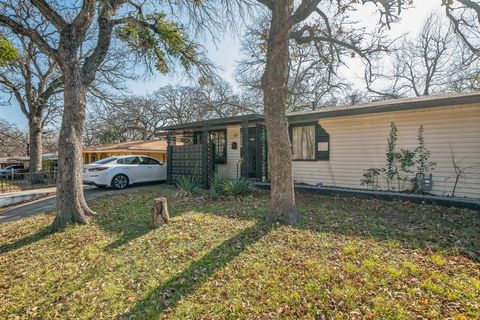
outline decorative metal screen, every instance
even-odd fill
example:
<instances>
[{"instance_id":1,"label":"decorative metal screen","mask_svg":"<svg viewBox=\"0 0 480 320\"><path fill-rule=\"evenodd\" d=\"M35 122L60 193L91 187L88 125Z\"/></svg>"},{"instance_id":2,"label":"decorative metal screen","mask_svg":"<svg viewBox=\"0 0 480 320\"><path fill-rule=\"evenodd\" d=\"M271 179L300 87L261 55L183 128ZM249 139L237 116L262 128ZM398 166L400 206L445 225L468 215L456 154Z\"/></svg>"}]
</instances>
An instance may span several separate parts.
<instances>
[{"instance_id":1,"label":"decorative metal screen","mask_svg":"<svg viewBox=\"0 0 480 320\"><path fill-rule=\"evenodd\" d=\"M257 136L256 141L257 139L257 153L258 157L257 174L257 180L261 181L265 181L269 180L268 163L267 138L267 134L265 125L258 124L256 130Z\"/></svg>"},{"instance_id":2,"label":"decorative metal screen","mask_svg":"<svg viewBox=\"0 0 480 320\"><path fill-rule=\"evenodd\" d=\"M207 186L209 180L213 173L213 158L212 150L213 152L212 143L206 144L196 144L177 146L170 146L169 170L170 180L169 178L170 183L175 183L180 177L185 176L190 178L206 186Z\"/></svg>"},{"instance_id":3,"label":"decorative metal screen","mask_svg":"<svg viewBox=\"0 0 480 320\"><path fill-rule=\"evenodd\" d=\"M185 176L202 183L202 144L191 144L193 145L171 146L171 154L170 171L172 182L175 183L180 176Z\"/></svg>"}]
</instances>

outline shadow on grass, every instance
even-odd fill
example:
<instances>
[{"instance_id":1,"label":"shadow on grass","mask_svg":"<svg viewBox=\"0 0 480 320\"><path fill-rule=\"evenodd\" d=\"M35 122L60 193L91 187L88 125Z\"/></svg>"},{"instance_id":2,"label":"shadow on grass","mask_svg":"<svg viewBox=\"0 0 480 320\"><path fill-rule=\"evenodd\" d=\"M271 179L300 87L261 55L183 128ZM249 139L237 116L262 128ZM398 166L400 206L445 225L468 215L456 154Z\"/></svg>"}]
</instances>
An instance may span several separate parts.
<instances>
[{"instance_id":1,"label":"shadow on grass","mask_svg":"<svg viewBox=\"0 0 480 320\"><path fill-rule=\"evenodd\" d=\"M37 242L45 238L54 232L50 225L46 227L41 229L37 232L21 239L17 240L16 242L4 245L0 247L0 254L9 252Z\"/></svg>"},{"instance_id":2,"label":"shadow on grass","mask_svg":"<svg viewBox=\"0 0 480 320\"><path fill-rule=\"evenodd\" d=\"M115 217L101 218L97 221L101 228L110 232L117 234L118 238L107 246L106 248L108 251L116 249L126 244L135 239L144 235L152 230L148 226L148 218L144 215L140 215L130 220L115 220L114 221Z\"/></svg>"},{"instance_id":3,"label":"shadow on grass","mask_svg":"<svg viewBox=\"0 0 480 320\"><path fill-rule=\"evenodd\" d=\"M404 203L316 196L312 195L297 195L298 207L303 217L296 228L340 236L357 237L379 241L393 241L403 248L418 248L433 247L441 250L463 248L460 252L472 259L466 252L478 252L480 248L478 237L480 233L480 214L469 210L451 209L428 205L419 205ZM271 226L263 222L268 206L268 199L260 198L247 204L225 201L200 201L172 199L170 212L172 217L178 216L193 211L238 219L258 220L257 224L244 230L215 248L200 259L194 262L185 270L150 292L146 297L120 318L156 318L169 309L176 307L181 299L193 293L210 277L244 251L247 246L256 242L270 231ZM119 235L117 240L109 245L109 249L115 249L138 237L150 232L148 225L149 213L149 205L152 197L143 197L141 201L124 202L135 207L136 215L131 215L129 210L124 210L98 220L102 227Z\"/></svg>"},{"instance_id":4,"label":"shadow on grass","mask_svg":"<svg viewBox=\"0 0 480 320\"><path fill-rule=\"evenodd\" d=\"M140 192L127 193L111 194L96 201L94 209L102 213L99 217L95 219L95 223L102 229L114 235L117 238L106 247L107 252L108 251L117 249L137 238L142 236L151 231L148 226L151 204L156 195L154 192Z\"/></svg>"},{"instance_id":5,"label":"shadow on grass","mask_svg":"<svg viewBox=\"0 0 480 320\"><path fill-rule=\"evenodd\" d=\"M368 238L380 241L393 241L405 248L432 248L440 250L457 250L463 255L474 260L480 260L480 241L477 236L480 232L480 215L477 211L409 203L322 196L301 193L297 193L298 207L303 216L297 228L346 236ZM119 199L114 203L120 207L131 206L131 210L115 210L111 216L99 219L100 226L104 229L118 234L118 239L109 245L108 249L115 249L151 231L148 226L150 204L155 195L151 194L139 201L134 196L128 201ZM191 199L172 198L169 202L170 216L174 217L193 211L208 213L238 219L255 220L259 221L263 220L268 209L268 196L260 193L260 197L253 199L249 203L224 200L210 201ZM131 214L132 210L137 214Z\"/></svg>"},{"instance_id":6,"label":"shadow on grass","mask_svg":"<svg viewBox=\"0 0 480 320\"><path fill-rule=\"evenodd\" d=\"M147 193L140 198L135 198L135 195L130 195L130 198L124 199L125 196L116 198L115 205L119 207L107 214L99 217L96 221L100 228L116 235L117 239L111 243L105 248L108 250L114 250L152 231L149 224L151 204L157 193ZM202 213L209 213L220 216L231 218L249 220L262 220L265 210L261 207L259 208L246 210L243 202L234 202L226 200L212 201L199 200L194 198L175 198L169 198L169 208L170 218L174 218L185 214L191 211Z\"/></svg>"},{"instance_id":7,"label":"shadow on grass","mask_svg":"<svg viewBox=\"0 0 480 320\"><path fill-rule=\"evenodd\" d=\"M221 269L242 252L244 251L246 247L256 242L268 233L271 229L270 225L259 222L253 226L245 229L235 236L222 243L200 259L192 263L189 268L179 274L152 291L147 297L136 305L127 313L120 318L133 318L152 319L156 318L167 309L175 307L181 299L196 290L204 282L217 271Z\"/></svg>"},{"instance_id":8,"label":"shadow on grass","mask_svg":"<svg viewBox=\"0 0 480 320\"><path fill-rule=\"evenodd\" d=\"M348 198L327 197L303 194L298 194L298 206L302 214L302 220L297 227L314 231L346 236L352 236L373 239L379 241L392 241L405 248L413 249L420 248L431 248L439 250L453 250L473 260L480 261L480 240L478 236L480 232L480 213L473 210L440 207L432 205L414 204L403 202L389 202L377 200L367 200Z\"/></svg>"}]
</instances>

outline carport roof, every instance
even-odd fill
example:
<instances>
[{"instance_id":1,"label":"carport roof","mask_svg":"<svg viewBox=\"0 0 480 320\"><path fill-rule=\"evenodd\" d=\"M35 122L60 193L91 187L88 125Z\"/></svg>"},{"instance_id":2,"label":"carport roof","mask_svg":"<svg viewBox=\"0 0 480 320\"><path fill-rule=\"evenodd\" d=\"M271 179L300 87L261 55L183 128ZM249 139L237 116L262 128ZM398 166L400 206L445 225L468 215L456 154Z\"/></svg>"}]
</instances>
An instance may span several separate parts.
<instances>
[{"instance_id":1,"label":"carport roof","mask_svg":"<svg viewBox=\"0 0 480 320\"><path fill-rule=\"evenodd\" d=\"M188 129L207 127L211 127L216 125L231 124L237 124L241 123L245 121L264 121L264 116L260 114L248 114L246 115L242 115L222 118L197 121L184 124L180 124L176 125L166 126L161 129L165 130Z\"/></svg>"}]
</instances>

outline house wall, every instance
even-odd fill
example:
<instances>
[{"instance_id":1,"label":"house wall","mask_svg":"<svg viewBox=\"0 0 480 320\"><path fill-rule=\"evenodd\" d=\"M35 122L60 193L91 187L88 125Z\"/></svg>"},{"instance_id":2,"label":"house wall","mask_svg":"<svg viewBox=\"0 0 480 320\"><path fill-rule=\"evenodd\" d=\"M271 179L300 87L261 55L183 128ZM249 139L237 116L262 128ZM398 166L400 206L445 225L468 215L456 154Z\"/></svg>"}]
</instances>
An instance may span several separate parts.
<instances>
[{"instance_id":1,"label":"house wall","mask_svg":"<svg viewBox=\"0 0 480 320\"><path fill-rule=\"evenodd\" d=\"M420 125L424 125L424 136L427 149L431 151L431 158L437 165L433 171L433 185L432 194L447 195L451 193L455 179L455 175L451 157L452 149L456 159L463 167L472 166L468 179L459 181L456 191L456 196L480 198L480 104L445 108L423 109L414 111L392 112L361 116L353 116L321 119L319 123L330 135L330 161L293 161L293 172L295 182L314 184L320 183L324 185L341 187L364 188L360 183L364 170L373 167L379 168L385 166L386 141L390 130L390 122L394 122L398 130L398 136L397 149L404 148L414 149L417 145L417 132ZM386 182L382 180L382 188L386 187Z\"/></svg>"},{"instance_id":2,"label":"house wall","mask_svg":"<svg viewBox=\"0 0 480 320\"><path fill-rule=\"evenodd\" d=\"M218 174L231 178L236 179L237 177L237 162L241 159L240 155L241 141L240 130L240 126L233 126L227 128L227 164L217 164L217 170ZM232 149L232 142L237 142L237 149ZM240 163L238 166L238 176L240 176Z\"/></svg>"},{"instance_id":3,"label":"house wall","mask_svg":"<svg viewBox=\"0 0 480 320\"><path fill-rule=\"evenodd\" d=\"M359 116L348 116L322 119L318 122L330 134L330 161L293 161L294 180L298 183L321 184L328 186L359 188L366 188L360 184L364 170L371 168L383 168L386 162L386 145L391 122L395 123L398 130L397 150L403 148L414 149L417 145L417 135L419 126L424 125L424 136L427 149L431 151L431 160L437 164L433 172L433 186L432 193L440 195L451 195L455 178L455 173L451 158L452 151L457 161L464 167L474 166L468 170L468 179L460 179L456 191L456 196L465 197L480 198L480 104L468 105L382 113ZM217 169L218 173L232 178L237 178L237 164L240 159L240 126L227 128L227 164L218 165ZM237 150L230 149L232 141L237 142ZM386 181L380 179L382 189L386 189Z\"/></svg>"}]
</instances>

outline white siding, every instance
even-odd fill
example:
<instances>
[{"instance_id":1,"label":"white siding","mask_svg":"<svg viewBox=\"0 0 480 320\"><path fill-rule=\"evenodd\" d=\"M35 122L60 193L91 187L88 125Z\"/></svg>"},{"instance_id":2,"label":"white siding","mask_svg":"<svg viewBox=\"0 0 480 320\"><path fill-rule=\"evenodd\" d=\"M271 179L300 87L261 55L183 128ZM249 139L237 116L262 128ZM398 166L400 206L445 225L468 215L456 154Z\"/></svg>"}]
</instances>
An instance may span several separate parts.
<instances>
[{"instance_id":1,"label":"white siding","mask_svg":"<svg viewBox=\"0 0 480 320\"><path fill-rule=\"evenodd\" d=\"M237 178L237 168L237 164L240 159L241 138L240 135L240 126L232 127L227 128L227 164L217 164L217 170L218 174L226 176L232 178ZM232 142L237 142L237 149L232 149ZM239 166L239 171L240 171L240 164ZM238 174L240 176L240 172Z\"/></svg>"},{"instance_id":2,"label":"white siding","mask_svg":"<svg viewBox=\"0 0 480 320\"><path fill-rule=\"evenodd\" d=\"M330 161L293 161L293 167L294 181L316 185L320 183L327 186L358 188L365 188L360 183L364 170L373 167L380 168L385 166L386 156L386 143L390 128L390 122L394 122L398 130L398 138L397 149L404 148L414 149L417 145L417 133L420 125L424 125L424 136L427 148L431 151L431 160L437 164L433 172L433 193L441 195L449 195L453 187L455 175L451 159L451 150L453 150L457 161L461 163L461 167L474 166L469 170L468 179L459 181L456 191L456 196L480 198L480 104L471 105L424 109L409 111L390 112L358 116L350 116L322 119L318 122L330 135ZM233 178L237 178L237 164L240 159L240 149L241 143L240 126L227 128L227 164L222 164L217 167L218 173ZM231 146L232 141L237 142L238 149L232 151Z\"/></svg>"},{"instance_id":3,"label":"white siding","mask_svg":"<svg viewBox=\"0 0 480 320\"><path fill-rule=\"evenodd\" d=\"M480 105L474 105L445 108L425 109L413 111L393 112L362 116L354 116L322 119L318 122L330 135L330 161L293 161L294 181L312 184L322 183L329 186L362 188L360 182L364 170L373 167L385 167L386 142L390 129L390 122L394 122L398 130L398 139L397 148L415 148L417 144L417 132L420 125L424 125L424 135L427 148L431 151L431 160L437 164L433 172L433 188L432 193L443 195L451 194L454 182L454 171L451 158L451 150L454 150L455 158L463 167L474 166L469 171L468 179L459 181L456 191L456 196L480 198Z\"/></svg>"}]
</instances>

